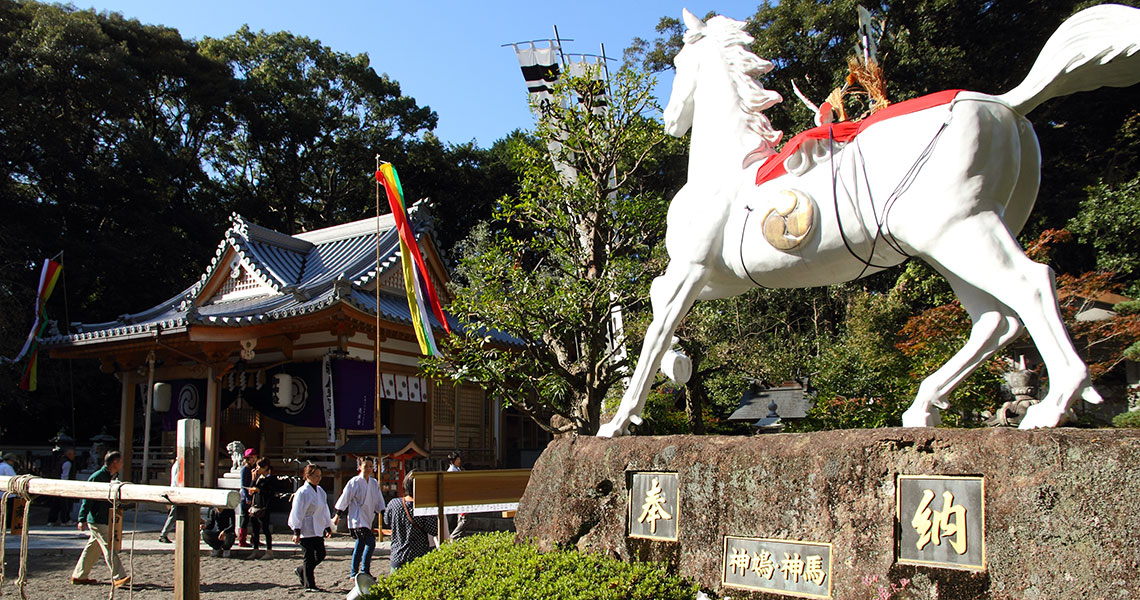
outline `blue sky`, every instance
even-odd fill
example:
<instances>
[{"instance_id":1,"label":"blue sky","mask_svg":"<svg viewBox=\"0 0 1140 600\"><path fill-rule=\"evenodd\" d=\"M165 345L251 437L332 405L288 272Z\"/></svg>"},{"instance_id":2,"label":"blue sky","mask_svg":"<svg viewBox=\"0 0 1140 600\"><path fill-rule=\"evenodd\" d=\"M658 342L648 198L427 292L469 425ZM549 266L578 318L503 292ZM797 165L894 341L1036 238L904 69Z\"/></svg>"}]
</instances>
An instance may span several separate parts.
<instances>
[{"instance_id":1,"label":"blue sky","mask_svg":"<svg viewBox=\"0 0 1140 600\"><path fill-rule=\"evenodd\" d=\"M606 54L618 58L634 37L652 39L660 16L680 16L683 6L702 16L710 10L743 20L755 13L758 0L575 0L556 2L463 1L393 2L378 0L228 0L201 0L178 2L171 0L74 0L78 8L117 12L145 23L166 25L178 29L184 38L224 37L247 23L253 30L286 31L316 39L335 50L352 54L367 53L375 70L399 81L405 94L413 96L420 105L428 105L440 115L436 134L446 142L461 143L473 140L486 147L516 128L530 128L534 122L528 110L524 83L512 49L500 47L505 43L551 37L556 24L561 37L575 40L563 43L566 52L599 54L599 44L605 43ZM667 97L671 74L663 74L659 94Z\"/></svg>"}]
</instances>

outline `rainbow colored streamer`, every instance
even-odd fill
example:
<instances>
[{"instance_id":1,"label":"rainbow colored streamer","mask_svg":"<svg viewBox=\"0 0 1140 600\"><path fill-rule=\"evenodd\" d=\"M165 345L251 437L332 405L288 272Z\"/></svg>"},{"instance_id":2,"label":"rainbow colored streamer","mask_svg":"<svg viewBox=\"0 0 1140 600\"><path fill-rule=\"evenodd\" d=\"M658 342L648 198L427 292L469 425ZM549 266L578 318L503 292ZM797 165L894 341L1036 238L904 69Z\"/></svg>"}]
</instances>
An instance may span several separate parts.
<instances>
[{"instance_id":1,"label":"rainbow colored streamer","mask_svg":"<svg viewBox=\"0 0 1140 600\"><path fill-rule=\"evenodd\" d=\"M42 337L47 328L48 320L46 316L46 303L62 273L62 264L46 258L41 271L36 301L34 322L23 347L18 355L12 362L17 362L30 352L31 356L19 385L20 388L29 391L36 391L38 366L37 354L38 338Z\"/></svg>"},{"instance_id":2,"label":"rainbow colored streamer","mask_svg":"<svg viewBox=\"0 0 1140 600\"><path fill-rule=\"evenodd\" d=\"M376 172L376 178L384 187L400 238L401 260L412 323L422 353L429 356L439 356L440 352L434 337L427 307L446 331L451 332L435 289L429 277L427 268L409 222L401 184L395 169L390 163L384 163Z\"/></svg>"}]
</instances>

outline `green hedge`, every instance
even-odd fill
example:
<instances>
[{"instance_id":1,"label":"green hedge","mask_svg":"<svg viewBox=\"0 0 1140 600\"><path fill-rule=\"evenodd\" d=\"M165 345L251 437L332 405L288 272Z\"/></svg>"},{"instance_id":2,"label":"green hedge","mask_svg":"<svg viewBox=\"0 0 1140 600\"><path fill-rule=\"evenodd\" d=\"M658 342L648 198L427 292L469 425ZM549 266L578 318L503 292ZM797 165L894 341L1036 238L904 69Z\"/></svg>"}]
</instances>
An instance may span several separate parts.
<instances>
[{"instance_id":1,"label":"green hedge","mask_svg":"<svg viewBox=\"0 0 1140 600\"><path fill-rule=\"evenodd\" d=\"M1112 420L1113 427L1124 428L1140 428L1140 411L1130 411L1115 416Z\"/></svg>"},{"instance_id":2,"label":"green hedge","mask_svg":"<svg viewBox=\"0 0 1140 600\"><path fill-rule=\"evenodd\" d=\"M665 572L661 566L647 563L626 563L605 556L563 550L541 553L531 544L514 544L514 534L504 532L473 536L442 547L404 566L372 588L368 600L628 600L693 600L698 590L697 585Z\"/></svg>"}]
</instances>

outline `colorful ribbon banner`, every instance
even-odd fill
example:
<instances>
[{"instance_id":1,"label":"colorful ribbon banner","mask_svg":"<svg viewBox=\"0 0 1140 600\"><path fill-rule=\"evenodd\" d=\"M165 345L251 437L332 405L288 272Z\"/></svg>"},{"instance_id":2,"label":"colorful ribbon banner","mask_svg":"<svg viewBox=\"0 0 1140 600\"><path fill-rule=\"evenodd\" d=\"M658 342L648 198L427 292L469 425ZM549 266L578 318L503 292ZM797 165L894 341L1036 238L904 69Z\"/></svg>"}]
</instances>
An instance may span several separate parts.
<instances>
[{"instance_id":1,"label":"colorful ribbon banner","mask_svg":"<svg viewBox=\"0 0 1140 600\"><path fill-rule=\"evenodd\" d=\"M401 258L406 289L412 321L422 354L433 356L441 354L432 332L431 322L425 306L427 304L446 332L451 332L435 289L428 275L428 271L409 222L401 184L394 168L390 163L384 163L376 172L376 178L384 187L400 238Z\"/></svg>"}]
</instances>

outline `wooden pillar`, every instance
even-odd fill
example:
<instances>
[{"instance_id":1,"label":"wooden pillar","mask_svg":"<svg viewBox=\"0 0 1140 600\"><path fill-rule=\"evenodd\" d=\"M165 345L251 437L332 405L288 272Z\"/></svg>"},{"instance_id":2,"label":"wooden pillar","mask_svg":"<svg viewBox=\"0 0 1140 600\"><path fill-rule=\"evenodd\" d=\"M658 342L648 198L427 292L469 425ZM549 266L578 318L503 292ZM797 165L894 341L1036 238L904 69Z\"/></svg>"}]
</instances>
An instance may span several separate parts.
<instances>
[{"instance_id":1,"label":"wooden pillar","mask_svg":"<svg viewBox=\"0 0 1140 600\"><path fill-rule=\"evenodd\" d=\"M132 476L132 456L134 421L136 389L136 379L133 371L123 371L118 374L121 384L121 404L119 442L119 450L122 456L122 473L119 478L128 482ZM103 457L93 457L100 465Z\"/></svg>"},{"instance_id":2,"label":"wooden pillar","mask_svg":"<svg viewBox=\"0 0 1140 600\"><path fill-rule=\"evenodd\" d=\"M175 570L174 575L174 597L178 600L198 600L200 596L200 535L199 530L200 510L197 505L183 505L176 506ZM177 440L177 460L180 465L183 484L199 481L202 439L201 421L195 419L182 419L178 421Z\"/></svg>"},{"instance_id":3,"label":"wooden pillar","mask_svg":"<svg viewBox=\"0 0 1140 600\"><path fill-rule=\"evenodd\" d=\"M217 368L210 366L207 371L206 414L206 421L204 429L203 442L205 457L202 487L213 488L217 486L217 458L220 441L220 400L221 384Z\"/></svg>"}]
</instances>

